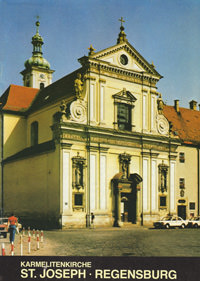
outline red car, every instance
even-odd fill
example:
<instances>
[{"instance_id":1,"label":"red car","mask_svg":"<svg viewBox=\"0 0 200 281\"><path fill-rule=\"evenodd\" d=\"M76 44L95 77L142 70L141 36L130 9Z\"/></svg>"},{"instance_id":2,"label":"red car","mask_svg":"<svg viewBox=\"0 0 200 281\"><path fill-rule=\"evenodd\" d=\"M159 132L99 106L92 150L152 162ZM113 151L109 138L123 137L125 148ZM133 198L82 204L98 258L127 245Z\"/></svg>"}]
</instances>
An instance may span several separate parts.
<instances>
[{"instance_id":1,"label":"red car","mask_svg":"<svg viewBox=\"0 0 200 281\"><path fill-rule=\"evenodd\" d=\"M8 218L0 218L0 235L4 235L3 236L5 239L7 237L8 229Z\"/></svg>"}]
</instances>

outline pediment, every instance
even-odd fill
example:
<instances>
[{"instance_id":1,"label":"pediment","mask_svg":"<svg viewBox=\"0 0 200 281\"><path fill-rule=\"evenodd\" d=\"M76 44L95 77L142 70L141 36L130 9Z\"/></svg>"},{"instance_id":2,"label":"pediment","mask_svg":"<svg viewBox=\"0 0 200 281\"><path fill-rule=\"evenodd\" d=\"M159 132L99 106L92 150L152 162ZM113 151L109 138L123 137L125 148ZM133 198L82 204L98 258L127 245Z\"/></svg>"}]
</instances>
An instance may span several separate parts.
<instances>
[{"instance_id":1,"label":"pediment","mask_svg":"<svg viewBox=\"0 0 200 281\"><path fill-rule=\"evenodd\" d=\"M114 46L98 52L92 54L90 57L110 64L111 65L136 72L141 73L148 73L155 76L162 77L155 69L153 64L149 64L136 50L129 42L124 42Z\"/></svg>"},{"instance_id":2,"label":"pediment","mask_svg":"<svg viewBox=\"0 0 200 281\"><path fill-rule=\"evenodd\" d=\"M118 93L114 94L113 97L116 102L125 102L129 104L133 104L137 99L136 98L132 93L128 91L124 88L123 90Z\"/></svg>"}]
</instances>

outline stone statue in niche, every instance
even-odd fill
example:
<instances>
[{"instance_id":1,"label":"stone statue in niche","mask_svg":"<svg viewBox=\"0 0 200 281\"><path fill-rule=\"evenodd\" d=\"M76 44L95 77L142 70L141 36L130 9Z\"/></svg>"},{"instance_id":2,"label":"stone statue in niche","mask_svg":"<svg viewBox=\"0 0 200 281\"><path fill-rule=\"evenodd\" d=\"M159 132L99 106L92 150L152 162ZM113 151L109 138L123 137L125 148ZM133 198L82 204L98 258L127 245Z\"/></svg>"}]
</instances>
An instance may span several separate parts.
<instances>
[{"instance_id":1,"label":"stone statue in niche","mask_svg":"<svg viewBox=\"0 0 200 281\"><path fill-rule=\"evenodd\" d=\"M128 178L128 170L127 163L123 162L122 163L122 168L123 178Z\"/></svg>"},{"instance_id":2,"label":"stone statue in niche","mask_svg":"<svg viewBox=\"0 0 200 281\"><path fill-rule=\"evenodd\" d=\"M127 179L129 178L129 168L131 157L129 154L124 153L119 155L120 171L123 175L122 174L122 178Z\"/></svg>"},{"instance_id":3,"label":"stone statue in niche","mask_svg":"<svg viewBox=\"0 0 200 281\"><path fill-rule=\"evenodd\" d=\"M82 178L82 169L80 165L77 165L75 169L75 178L77 188L78 186L82 186L83 179Z\"/></svg>"},{"instance_id":4,"label":"stone statue in niche","mask_svg":"<svg viewBox=\"0 0 200 281\"><path fill-rule=\"evenodd\" d=\"M83 83L81 79L81 74L79 73L78 72L77 77L74 82L74 87L77 100L78 99L82 99L83 91Z\"/></svg>"},{"instance_id":5,"label":"stone statue in niche","mask_svg":"<svg viewBox=\"0 0 200 281\"><path fill-rule=\"evenodd\" d=\"M72 179L72 184L73 188L79 189L84 188L84 180L85 182L84 175L84 170L86 166L86 159L80 156L79 153L80 152L77 152L77 156L73 157L72 160L72 166L73 170Z\"/></svg>"},{"instance_id":6,"label":"stone statue in niche","mask_svg":"<svg viewBox=\"0 0 200 281\"><path fill-rule=\"evenodd\" d=\"M167 191L167 178L168 170L168 166L164 164L164 162L162 162L162 164L159 165L159 175L160 173L159 182L160 180L159 187L159 191L163 192L162 193Z\"/></svg>"}]
</instances>

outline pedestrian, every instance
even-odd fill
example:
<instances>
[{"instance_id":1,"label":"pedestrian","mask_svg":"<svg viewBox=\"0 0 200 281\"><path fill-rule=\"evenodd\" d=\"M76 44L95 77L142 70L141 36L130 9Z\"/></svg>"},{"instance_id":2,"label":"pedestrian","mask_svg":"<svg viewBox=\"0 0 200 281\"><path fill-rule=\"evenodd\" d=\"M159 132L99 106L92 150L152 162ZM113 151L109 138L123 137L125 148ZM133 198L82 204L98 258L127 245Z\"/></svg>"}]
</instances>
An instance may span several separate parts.
<instances>
[{"instance_id":1,"label":"pedestrian","mask_svg":"<svg viewBox=\"0 0 200 281\"><path fill-rule=\"evenodd\" d=\"M94 213L91 213L91 228L94 228L94 220L95 216Z\"/></svg>"},{"instance_id":2,"label":"pedestrian","mask_svg":"<svg viewBox=\"0 0 200 281\"><path fill-rule=\"evenodd\" d=\"M10 217L8 219L8 230L10 234L10 243L14 242L12 243L14 243L15 236L17 224L18 224L18 220L14 215L14 213L12 213Z\"/></svg>"},{"instance_id":3,"label":"pedestrian","mask_svg":"<svg viewBox=\"0 0 200 281\"><path fill-rule=\"evenodd\" d=\"M143 214L142 212L140 216L141 222L141 226L143 226Z\"/></svg>"}]
</instances>

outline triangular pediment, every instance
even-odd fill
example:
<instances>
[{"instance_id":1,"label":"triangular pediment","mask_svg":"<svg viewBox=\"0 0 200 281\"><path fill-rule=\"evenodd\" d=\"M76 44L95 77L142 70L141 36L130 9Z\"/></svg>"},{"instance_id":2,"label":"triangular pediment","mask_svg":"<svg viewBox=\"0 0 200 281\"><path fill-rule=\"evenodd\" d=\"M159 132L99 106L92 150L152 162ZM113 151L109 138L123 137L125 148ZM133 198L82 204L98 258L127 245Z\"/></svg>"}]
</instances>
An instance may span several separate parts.
<instances>
[{"instance_id":1,"label":"triangular pediment","mask_svg":"<svg viewBox=\"0 0 200 281\"><path fill-rule=\"evenodd\" d=\"M153 64L149 64L137 51L129 42L124 42L119 44L118 44L111 47L98 52L92 54L90 57L91 58L97 59L103 62L105 62L117 67L124 68L124 69L140 73L144 73L154 75L160 77L162 77L155 69Z\"/></svg>"},{"instance_id":2,"label":"triangular pediment","mask_svg":"<svg viewBox=\"0 0 200 281\"><path fill-rule=\"evenodd\" d=\"M113 95L113 97L115 100L116 101L121 102L125 102L131 104L132 104L137 100L135 96L130 92L128 91L124 88L123 90Z\"/></svg>"}]
</instances>

